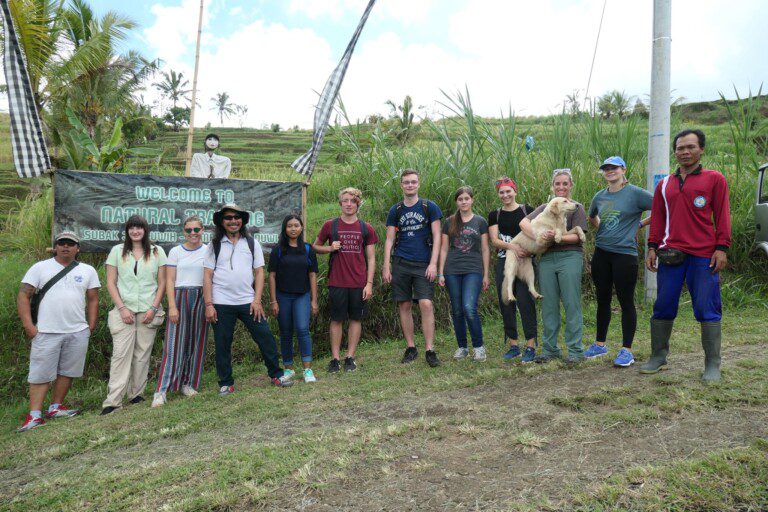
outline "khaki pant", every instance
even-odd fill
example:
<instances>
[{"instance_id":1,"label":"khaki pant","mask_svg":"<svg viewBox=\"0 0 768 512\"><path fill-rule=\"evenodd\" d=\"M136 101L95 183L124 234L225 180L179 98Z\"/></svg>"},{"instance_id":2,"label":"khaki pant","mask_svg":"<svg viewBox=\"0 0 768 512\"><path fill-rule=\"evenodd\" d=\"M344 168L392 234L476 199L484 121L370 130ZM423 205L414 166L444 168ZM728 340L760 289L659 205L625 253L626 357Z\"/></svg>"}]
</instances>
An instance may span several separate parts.
<instances>
[{"instance_id":1,"label":"khaki pant","mask_svg":"<svg viewBox=\"0 0 768 512\"><path fill-rule=\"evenodd\" d=\"M113 309L108 314L108 326L113 339L113 352L110 365L110 373L107 397L101 407L120 407L123 397L127 395L131 399L144 393L147 381L151 352L154 342L158 325L140 323L144 313L134 313L134 324L125 324L122 320L118 309ZM158 318L152 323L158 323L164 315L158 314Z\"/></svg>"}]
</instances>

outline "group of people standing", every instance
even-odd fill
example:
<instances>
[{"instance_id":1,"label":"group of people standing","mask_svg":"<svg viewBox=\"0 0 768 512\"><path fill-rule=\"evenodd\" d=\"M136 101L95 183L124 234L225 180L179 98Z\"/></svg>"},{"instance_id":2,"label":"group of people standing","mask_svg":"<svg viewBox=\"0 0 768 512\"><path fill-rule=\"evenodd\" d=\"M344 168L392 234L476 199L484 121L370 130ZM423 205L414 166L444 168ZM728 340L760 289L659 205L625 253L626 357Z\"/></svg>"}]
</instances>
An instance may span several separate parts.
<instances>
[{"instance_id":1,"label":"group of people standing","mask_svg":"<svg viewBox=\"0 0 768 512\"><path fill-rule=\"evenodd\" d=\"M505 304L500 293L508 250L520 259L532 256L511 240L521 232L535 238L531 222L545 209L518 202L516 181L504 176L494 183L501 205L484 217L473 213L473 188L462 186L455 193L456 212L445 219L438 204L419 196L419 172L410 168L399 173L403 200L389 208L381 280L390 285L406 344L403 364L417 360L413 306L420 310L426 361L431 368L441 364L435 350L434 284L447 287L457 345L453 358L459 360L471 356L479 363L487 358L478 306L479 295L491 285L491 247L498 253L494 272L507 349L503 359L543 363L564 358L557 343L561 322L561 302L565 313L566 363L605 355L613 289L621 305L622 345L613 364L626 368L635 362L631 350L637 324L634 295L638 272L637 230L651 224L646 267L659 273L658 297L651 322L651 356L640 372L653 373L665 367L671 331L683 282L688 284L697 321L701 322L705 362L704 381L719 380L721 311L719 277L731 239L727 183L721 173L700 167L706 139L700 130L684 130L673 139L679 168L659 183L654 195L627 182L627 166L620 156L609 157L599 168L607 186L595 195L587 212L580 203L567 217L567 228L592 226L597 230L590 268L598 302L596 340L584 351L581 288L583 248L578 235L566 234L540 257L536 266L542 298L543 347L537 356L537 306L525 283L514 282L515 301ZM158 327L168 320L152 407L164 406L169 391L193 397L199 390L210 323L214 334L219 395L235 392L230 353L236 321L241 320L260 350L273 385L291 387L296 375L293 337L297 335L303 381L315 382L309 318L318 312L317 254L329 254L328 289L330 312L331 373L357 370L355 357L369 300L374 292L376 230L357 216L363 194L353 187L339 191L340 216L325 222L313 243L306 242L302 217L290 214L282 222L279 240L268 261L269 311L278 319L283 368L262 301L265 282L265 260L260 244L246 232L249 213L235 204L226 204L213 215L215 231L211 244L202 245L205 227L199 217L188 217L183 224L185 242L166 253L149 240L149 225L140 215L132 216L125 225L125 242L113 247L106 261L107 288L114 306L107 316L113 344L108 391L101 414L110 414L127 402L144 402L151 351ZM30 362L30 411L20 431L38 427L47 419L78 414L62 404L73 379L82 375L89 334L96 328L99 280L94 268L76 260L80 239L75 232L62 232L55 237L55 257L35 264L24 277L17 301L20 318L32 342ZM569 199L575 184L570 169L555 169L551 182L552 195ZM50 407L43 413L43 403L51 382L54 390ZM347 350L342 362L343 323L347 322ZM523 350L516 318L518 308L522 324ZM650 210L651 216L641 221L643 212ZM554 241L554 231L543 235Z\"/></svg>"}]
</instances>

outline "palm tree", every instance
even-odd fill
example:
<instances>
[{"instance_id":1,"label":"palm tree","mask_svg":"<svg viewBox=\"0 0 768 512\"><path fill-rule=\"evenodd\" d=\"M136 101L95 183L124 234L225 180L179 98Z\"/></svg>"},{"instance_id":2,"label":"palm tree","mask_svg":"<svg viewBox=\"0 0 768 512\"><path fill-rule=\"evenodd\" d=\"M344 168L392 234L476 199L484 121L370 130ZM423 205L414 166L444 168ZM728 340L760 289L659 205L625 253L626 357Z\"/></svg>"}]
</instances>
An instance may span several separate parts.
<instances>
[{"instance_id":1,"label":"palm tree","mask_svg":"<svg viewBox=\"0 0 768 512\"><path fill-rule=\"evenodd\" d=\"M229 101L230 97L227 92L217 93L216 96L210 99L214 103L214 107L210 110L216 110L219 117L221 125L223 126L224 118L229 118L230 116L235 114L235 105Z\"/></svg>"},{"instance_id":2,"label":"palm tree","mask_svg":"<svg viewBox=\"0 0 768 512\"><path fill-rule=\"evenodd\" d=\"M182 100L190 101L189 94L192 90L184 88L189 86L189 81L183 78L183 73L179 72L178 75L173 69L168 73L162 72L163 81L151 84L157 89L171 99L174 108L176 108L179 101Z\"/></svg>"},{"instance_id":3,"label":"palm tree","mask_svg":"<svg viewBox=\"0 0 768 512\"><path fill-rule=\"evenodd\" d=\"M235 105L236 113L237 111L239 127L243 129L244 120L247 116L249 109L248 105Z\"/></svg>"},{"instance_id":4,"label":"palm tree","mask_svg":"<svg viewBox=\"0 0 768 512\"><path fill-rule=\"evenodd\" d=\"M407 94L403 101L402 105L396 105L393 100L389 100L385 103L390 107L391 113L390 118L395 121L395 136L399 142L404 143L409 139L413 131L413 122L414 118L412 98Z\"/></svg>"}]
</instances>

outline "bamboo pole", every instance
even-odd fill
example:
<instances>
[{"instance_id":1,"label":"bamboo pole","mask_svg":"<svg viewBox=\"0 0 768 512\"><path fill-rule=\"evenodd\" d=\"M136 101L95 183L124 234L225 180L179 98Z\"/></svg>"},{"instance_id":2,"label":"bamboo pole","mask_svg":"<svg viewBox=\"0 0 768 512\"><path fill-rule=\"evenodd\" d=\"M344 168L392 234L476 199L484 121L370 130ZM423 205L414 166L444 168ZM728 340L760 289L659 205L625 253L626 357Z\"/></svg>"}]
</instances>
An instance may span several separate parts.
<instances>
[{"instance_id":1,"label":"bamboo pole","mask_svg":"<svg viewBox=\"0 0 768 512\"><path fill-rule=\"evenodd\" d=\"M188 128L187 144L185 160L185 176L189 177L191 164L192 152L192 147L194 131L194 124L196 103L197 83L199 64L199 59L201 39L203 13L204 5L204 0L200 0L200 5L197 36L194 73L189 127Z\"/></svg>"}]
</instances>

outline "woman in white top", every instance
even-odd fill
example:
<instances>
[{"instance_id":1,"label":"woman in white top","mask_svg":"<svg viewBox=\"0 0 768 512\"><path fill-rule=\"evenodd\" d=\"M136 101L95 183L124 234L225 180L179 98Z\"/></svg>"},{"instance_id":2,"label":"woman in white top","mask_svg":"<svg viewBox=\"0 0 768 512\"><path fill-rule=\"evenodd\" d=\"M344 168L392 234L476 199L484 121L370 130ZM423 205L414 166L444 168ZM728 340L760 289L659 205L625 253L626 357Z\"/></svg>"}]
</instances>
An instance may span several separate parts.
<instances>
[{"instance_id":1,"label":"woman in white top","mask_svg":"<svg viewBox=\"0 0 768 512\"><path fill-rule=\"evenodd\" d=\"M179 391L186 396L195 396L200 385L207 341L208 323L205 318L205 307L202 293L203 275L203 264L206 248L202 243L204 230L201 219L195 215L184 220L183 228L185 239L184 243L171 249L169 253L166 274L166 292L168 303L168 323L165 334L163 354L158 373L158 382L152 405L158 407L165 404L167 390Z\"/></svg>"}]
</instances>

